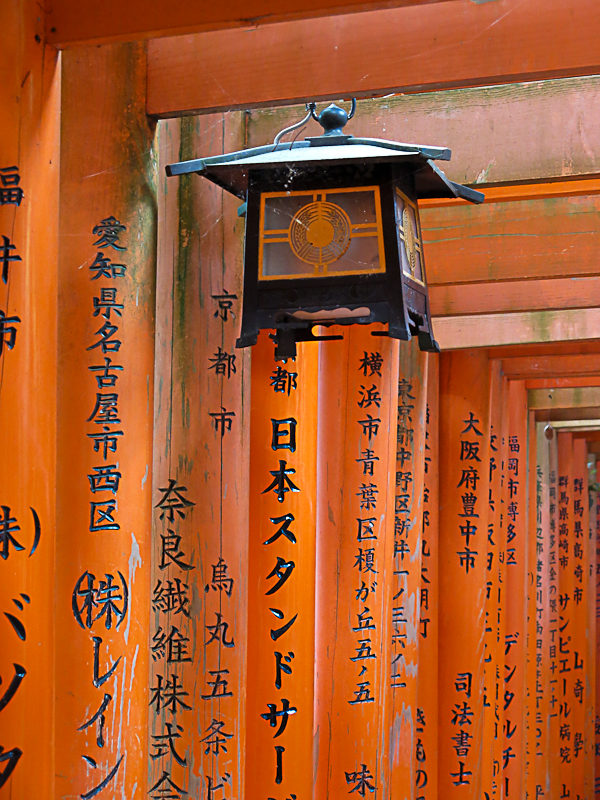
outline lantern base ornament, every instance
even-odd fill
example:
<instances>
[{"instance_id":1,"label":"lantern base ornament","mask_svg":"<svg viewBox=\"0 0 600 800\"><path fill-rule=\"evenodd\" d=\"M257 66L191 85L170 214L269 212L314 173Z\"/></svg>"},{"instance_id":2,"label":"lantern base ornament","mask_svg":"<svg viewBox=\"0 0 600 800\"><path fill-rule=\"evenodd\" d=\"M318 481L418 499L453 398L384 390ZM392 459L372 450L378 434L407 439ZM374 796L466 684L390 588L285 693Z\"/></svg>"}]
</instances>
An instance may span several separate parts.
<instances>
[{"instance_id":1,"label":"lantern base ornament","mask_svg":"<svg viewBox=\"0 0 600 800\"><path fill-rule=\"evenodd\" d=\"M417 335L421 351L439 352L432 328L417 200L424 198L462 198L474 203L484 202L482 193L449 180L433 161L450 159L449 149L354 137L342 130L357 108L353 99L350 115L332 103L317 116L315 103L307 104L307 117L278 134L273 144L219 156L168 165L167 175L200 174L245 201L246 228L241 332L236 347L256 345L260 330L275 330L276 358L294 357L298 341L325 341L343 338L339 335L314 334L313 329L341 325L382 323L388 330L372 331L374 336L387 336L406 341ZM311 115L322 125L324 134L298 142L281 142L281 137L306 122Z\"/></svg>"}]
</instances>

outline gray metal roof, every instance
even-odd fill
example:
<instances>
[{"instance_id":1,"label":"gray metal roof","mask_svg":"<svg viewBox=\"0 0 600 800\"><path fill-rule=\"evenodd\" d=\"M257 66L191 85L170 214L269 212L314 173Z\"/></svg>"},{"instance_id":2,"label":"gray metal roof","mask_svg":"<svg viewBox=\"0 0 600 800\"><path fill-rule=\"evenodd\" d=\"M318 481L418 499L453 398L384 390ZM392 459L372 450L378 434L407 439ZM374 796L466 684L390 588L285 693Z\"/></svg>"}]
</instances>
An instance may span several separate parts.
<instances>
[{"instance_id":1,"label":"gray metal roof","mask_svg":"<svg viewBox=\"0 0 600 800\"><path fill-rule=\"evenodd\" d=\"M399 162L413 164L417 196L421 198L446 198L459 197L475 203L482 203L485 197L482 193L451 181L438 169L433 160L450 160L451 152L446 148L400 143L383 140L343 136L339 137L322 136L299 142L273 144L222 155L171 164L165 168L168 176L196 173L208 179L242 199L246 199L249 170L254 167L263 169L300 168L320 163L331 165Z\"/></svg>"}]
</instances>

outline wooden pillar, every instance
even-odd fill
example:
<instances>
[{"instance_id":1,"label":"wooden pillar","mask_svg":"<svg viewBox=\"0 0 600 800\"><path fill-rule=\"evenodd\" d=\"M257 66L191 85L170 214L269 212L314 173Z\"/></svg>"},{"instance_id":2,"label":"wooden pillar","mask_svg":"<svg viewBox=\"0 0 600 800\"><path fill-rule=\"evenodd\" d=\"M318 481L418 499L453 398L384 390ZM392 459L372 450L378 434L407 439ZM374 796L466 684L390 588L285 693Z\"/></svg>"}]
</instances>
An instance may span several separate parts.
<instances>
[{"instance_id":1,"label":"wooden pillar","mask_svg":"<svg viewBox=\"0 0 600 800\"><path fill-rule=\"evenodd\" d=\"M587 675L588 663L587 632L588 615L587 611L589 562L587 546L589 523L587 465L587 448L585 439L573 438L573 522L571 546L568 553L573 572L573 593L571 597L571 647L573 654L571 661L573 693L570 698L572 708L571 737L574 771L573 800L582 800L586 795L586 750L589 744L586 740L586 711L590 700L589 696Z\"/></svg>"},{"instance_id":2,"label":"wooden pillar","mask_svg":"<svg viewBox=\"0 0 600 800\"><path fill-rule=\"evenodd\" d=\"M595 708L594 737L594 793L600 786L600 713L599 709L600 703L600 492L596 489L595 496L595 505L592 516L595 529L595 535L594 540L595 544L596 564L594 581L595 591L595 634L594 639L596 660L595 683L595 690L596 704ZM598 484L598 460L596 460L595 483Z\"/></svg>"},{"instance_id":3,"label":"wooden pillar","mask_svg":"<svg viewBox=\"0 0 600 800\"><path fill-rule=\"evenodd\" d=\"M422 785L427 777L426 785L414 794L427 800L438 800L438 720L439 610L439 358L430 356L427 361L427 401L425 431L425 469L424 474L420 604L416 735L417 739L415 770L424 770L414 775Z\"/></svg>"},{"instance_id":4,"label":"wooden pillar","mask_svg":"<svg viewBox=\"0 0 600 800\"><path fill-rule=\"evenodd\" d=\"M246 797L307 796L312 790L315 641L315 567L316 543L318 347L314 343L300 344L295 362L277 363L274 358L274 343L263 331L252 355L252 396L250 474L250 513L248 587L248 658L246 755ZM292 370L292 364L297 389L289 393L274 392L271 383L278 367Z\"/></svg>"},{"instance_id":5,"label":"wooden pillar","mask_svg":"<svg viewBox=\"0 0 600 800\"><path fill-rule=\"evenodd\" d=\"M400 366L397 399L396 471L391 623L391 672L390 681L391 703L391 797L429 797L434 783L429 771L434 768L433 759L428 753L422 737L430 726L435 728L433 716L428 719L418 701L419 681L422 670L420 659L420 642L427 643L428 631L428 593L422 594L423 575L422 566L426 569L430 558L429 551L424 544L423 521L425 468L431 464L431 455L427 447L427 394L428 356L419 350L417 340L413 339L410 343L400 345Z\"/></svg>"},{"instance_id":6,"label":"wooden pillar","mask_svg":"<svg viewBox=\"0 0 600 800\"><path fill-rule=\"evenodd\" d=\"M490 361L490 413L489 474L487 541L486 580L484 683L484 724L482 754L482 788L484 797L495 798L500 797L501 786L494 752L497 742L502 740L502 726L497 695L498 676L500 669L499 657L501 646L499 634L499 610L501 601L500 567L502 510L501 502L502 467L501 452L503 401L503 384L500 361Z\"/></svg>"},{"instance_id":7,"label":"wooden pillar","mask_svg":"<svg viewBox=\"0 0 600 800\"><path fill-rule=\"evenodd\" d=\"M149 703L149 788L159 783L153 795L177 793L169 781L192 796L219 800L244 797L248 556L248 464L250 444L250 351L235 350L235 340L239 332L243 221L235 216L239 201L196 175L167 180L163 165L203 154L219 154L243 145L243 114L232 114L160 123L159 262L158 266L154 467L154 537L150 644L152 655ZM170 652L164 646L169 636L187 650ZM167 702L174 689L181 689L180 702Z\"/></svg>"},{"instance_id":8,"label":"wooden pillar","mask_svg":"<svg viewBox=\"0 0 600 800\"><path fill-rule=\"evenodd\" d=\"M512 381L509 385L509 417L506 473L504 489L504 510L506 526L506 587L507 595L505 640L504 689L504 707L505 713L503 761L504 795L507 800L516 800L522 796L525 783L526 667L526 639L527 635L526 610L528 561L527 538L527 396L524 381Z\"/></svg>"},{"instance_id":9,"label":"wooden pillar","mask_svg":"<svg viewBox=\"0 0 600 800\"><path fill-rule=\"evenodd\" d=\"M489 483L489 437L490 372L486 353L478 351L458 351L442 354L440 360L440 613L439 647L444 656L439 678L439 793L444 798L477 798L481 796L482 756L485 619L486 568Z\"/></svg>"},{"instance_id":10,"label":"wooden pillar","mask_svg":"<svg viewBox=\"0 0 600 800\"><path fill-rule=\"evenodd\" d=\"M527 493L526 498L527 520L527 592L526 687L526 743L525 747L526 759L525 792L527 797L534 797L536 792L536 781L535 781L537 741L536 713L537 695L535 658L536 654L536 630L539 630L536 621L536 601L537 543L536 539L537 517L536 485L537 481L537 435L534 411L528 411L527 462Z\"/></svg>"},{"instance_id":11,"label":"wooden pillar","mask_svg":"<svg viewBox=\"0 0 600 800\"><path fill-rule=\"evenodd\" d=\"M549 636L548 655L550 675L549 686L549 733L548 737L550 793L551 800L558 800L562 791L560 780L560 701L557 654L558 645L559 601L560 590L559 581L559 569L558 504L559 497L558 476L558 437L553 430L549 443L549 566Z\"/></svg>"},{"instance_id":12,"label":"wooden pillar","mask_svg":"<svg viewBox=\"0 0 600 800\"><path fill-rule=\"evenodd\" d=\"M505 511L505 489L507 477L508 455L509 403L509 379L502 377L502 410L500 435L495 444L499 443L500 485L500 509L498 535L499 542L497 611L496 626L496 646L497 668L495 676L494 703L494 716L496 724L493 748L493 763L492 768L493 788L498 797L502 797L504 789L503 764L504 756L505 702L504 694L505 680L505 642L507 607L507 517Z\"/></svg>"},{"instance_id":13,"label":"wooden pillar","mask_svg":"<svg viewBox=\"0 0 600 800\"><path fill-rule=\"evenodd\" d=\"M535 527L535 562L534 581L535 603L535 636L532 649L535 666L535 684L534 755L535 793L541 798L547 798L550 792L549 745L550 681L551 677L549 660L550 630L550 558L549 493L550 483L549 442L545 434L546 423L536 424L537 436L536 446Z\"/></svg>"},{"instance_id":14,"label":"wooden pillar","mask_svg":"<svg viewBox=\"0 0 600 800\"><path fill-rule=\"evenodd\" d=\"M68 50L62 54L61 156L60 173L60 241L58 281L57 507L55 612L57 617L55 710L56 714L56 794L88 799L102 792L130 797L147 791L148 645L150 599L152 450L156 233L156 180L153 152L154 131L145 114L145 47L136 43Z\"/></svg>"},{"instance_id":15,"label":"wooden pillar","mask_svg":"<svg viewBox=\"0 0 600 800\"><path fill-rule=\"evenodd\" d=\"M34 797L44 800L54 798L54 732L53 728L54 636L54 580L56 432L58 189L60 110L60 74L57 51L43 45L44 21L35 2L29 1L0 3L2 46L0 50L0 106L3 114L0 129L0 251L7 266L0 274L0 428L2 435L0 470L0 554L2 558L0 589L1 630L0 671L4 701L0 713L0 747L4 750L0 767L0 795L16 798ZM67 619L68 607L61 608L61 620Z\"/></svg>"},{"instance_id":16,"label":"wooden pillar","mask_svg":"<svg viewBox=\"0 0 600 800\"><path fill-rule=\"evenodd\" d=\"M587 490L584 495L586 503L586 524L584 528L587 556L587 565L585 578L587 594L584 608L587 617L586 650L587 654L586 671L586 683L587 701L585 709L585 796L590 796L594 794L595 760L595 720L597 701L595 681L596 671L596 657L595 588L596 575L595 518L596 492L594 488L596 459L594 454L587 452L586 477Z\"/></svg>"},{"instance_id":17,"label":"wooden pillar","mask_svg":"<svg viewBox=\"0 0 600 800\"><path fill-rule=\"evenodd\" d=\"M559 769L561 792L563 796L574 797L574 708L573 701L574 675L572 666L574 634L573 605L572 601L574 588L573 561L573 448L572 433L560 432L558 436L558 482L557 495L559 563L559 598L557 627L554 642L557 663L556 676L558 680L558 693L560 705L559 716L560 727L559 734Z\"/></svg>"},{"instance_id":18,"label":"wooden pillar","mask_svg":"<svg viewBox=\"0 0 600 800\"><path fill-rule=\"evenodd\" d=\"M353 792L391 796L390 775L390 706L392 611L400 597L393 602L394 501L398 375L398 343L390 339L371 337L371 327L356 326L343 330L344 341L320 344L318 475L318 502L316 630L315 797L344 796ZM412 761L412 749L402 755Z\"/></svg>"}]
</instances>

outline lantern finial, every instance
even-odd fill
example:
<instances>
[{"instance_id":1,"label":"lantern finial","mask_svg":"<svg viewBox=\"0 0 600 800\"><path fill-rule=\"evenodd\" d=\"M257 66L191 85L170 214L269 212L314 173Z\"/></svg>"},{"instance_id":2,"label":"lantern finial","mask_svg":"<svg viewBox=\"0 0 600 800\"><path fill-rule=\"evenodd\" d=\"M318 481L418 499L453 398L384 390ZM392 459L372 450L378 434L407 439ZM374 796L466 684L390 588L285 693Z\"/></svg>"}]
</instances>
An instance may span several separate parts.
<instances>
[{"instance_id":1,"label":"lantern finial","mask_svg":"<svg viewBox=\"0 0 600 800\"><path fill-rule=\"evenodd\" d=\"M312 116L323 128L323 136L344 136L343 128L354 115L356 108L356 99L353 98L351 109L349 114L343 109L332 103L317 116L315 110L311 109Z\"/></svg>"}]
</instances>

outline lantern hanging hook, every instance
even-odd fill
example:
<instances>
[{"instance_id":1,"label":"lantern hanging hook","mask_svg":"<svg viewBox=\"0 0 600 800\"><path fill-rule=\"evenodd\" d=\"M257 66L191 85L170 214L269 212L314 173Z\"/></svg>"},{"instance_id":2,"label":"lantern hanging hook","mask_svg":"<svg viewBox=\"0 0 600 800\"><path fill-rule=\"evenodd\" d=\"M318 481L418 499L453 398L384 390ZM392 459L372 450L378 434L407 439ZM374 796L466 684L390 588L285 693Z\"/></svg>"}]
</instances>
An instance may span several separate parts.
<instances>
[{"instance_id":1,"label":"lantern hanging hook","mask_svg":"<svg viewBox=\"0 0 600 800\"><path fill-rule=\"evenodd\" d=\"M349 114L343 109L332 103L317 115L316 110L316 102L308 102L305 106L307 112L304 118L298 122L281 130L275 137L274 142L275 148L279 145L283 136L304 126L311 117L318 122L323 128L323 135L328 136L336 136L343 135L342 130L348 121L353 118L357 105L356 98L352 98Z\"/></svg>"},{"instance_id":2,"label":"lantern hanging hook","mask_svg":"<svg viewBox=\"0 0 600 800\"><path fill-rule=\"evenodd\" d=\"M307 112L306 116L300 121L282 130L275 136L274 142L275 148L279 145L281 138L286 134L303 126L313 116L314 118L314 111L316 108L316 103L311 102L306 104L305 108Z\"/></svg>"}]
</instances>

